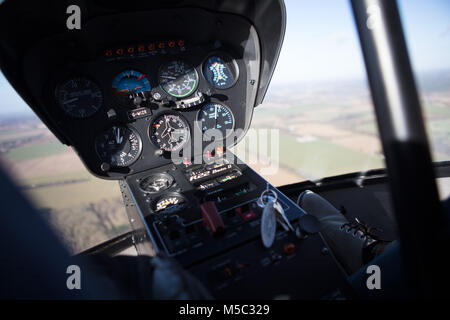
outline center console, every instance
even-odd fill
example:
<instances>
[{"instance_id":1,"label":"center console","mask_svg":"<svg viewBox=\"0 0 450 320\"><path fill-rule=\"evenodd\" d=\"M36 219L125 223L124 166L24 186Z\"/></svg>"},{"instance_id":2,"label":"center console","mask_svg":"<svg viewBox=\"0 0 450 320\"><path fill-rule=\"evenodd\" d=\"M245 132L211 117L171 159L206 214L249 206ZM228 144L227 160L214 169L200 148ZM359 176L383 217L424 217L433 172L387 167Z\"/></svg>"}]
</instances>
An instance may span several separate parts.
<instances>
[{"instance_id":1,"label":"center console","mask_svg":"<svg viewBox=\"0 0 450 320\"><path fill-rule=\"evenodd\" d=\"M336 295L340 296L345 285L345 278L320 234L304 231L302 236L278 227L274 244L269 248L265 248L261 240L261 218L264 207L260 199L261 194L268 188L276 193L287 217L295 229L303 230L302 219L307 215L302 209L237 158L229 156L225 158L216 158L202 164L183 163L179 165L171 164L129 176L121 184L124 199L130 203L127 207L131 223L138 232L135 241L140 254L160 254L172 257L202 282L216 298L260 298L264 299L283 298L329 298Z\"/></svg>"}]
</instances>

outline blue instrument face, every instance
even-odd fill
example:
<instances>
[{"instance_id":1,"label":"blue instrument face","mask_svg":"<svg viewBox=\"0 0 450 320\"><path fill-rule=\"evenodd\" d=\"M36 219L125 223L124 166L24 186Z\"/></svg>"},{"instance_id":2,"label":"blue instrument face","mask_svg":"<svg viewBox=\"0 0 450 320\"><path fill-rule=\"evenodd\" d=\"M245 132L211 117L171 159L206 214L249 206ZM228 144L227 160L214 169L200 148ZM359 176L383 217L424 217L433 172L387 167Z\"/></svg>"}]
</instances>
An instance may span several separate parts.
<instances>
[{"instance_id":1,"label":"blue instrument face","mask_svg":"<svg viewBox=\"0 0 450 320\"><path fill-rule=\"evenodd\" d=\"M133 70L127 70L120 73L115 77L113 81L112 86L125 101L132 101L135 97L140 96L145 99L145 93L150 92L151 86L149 81L146 76L140 72Z\"/></svg>"},{"instance_id":2,"label":"blue instrument face","mask_svg":"<svg viewBox=\"0 0 450 320\"><path fill-rule=\"evenodd\" d=\"M226 62L224 58L217 56L211 56L205 61L203 68L203 73L206 80L214 87L218 89L227 89L234 85L237 79L237 72L235 64L232 59L226 59L230 61Z\"/></svg>"}]
</instances>

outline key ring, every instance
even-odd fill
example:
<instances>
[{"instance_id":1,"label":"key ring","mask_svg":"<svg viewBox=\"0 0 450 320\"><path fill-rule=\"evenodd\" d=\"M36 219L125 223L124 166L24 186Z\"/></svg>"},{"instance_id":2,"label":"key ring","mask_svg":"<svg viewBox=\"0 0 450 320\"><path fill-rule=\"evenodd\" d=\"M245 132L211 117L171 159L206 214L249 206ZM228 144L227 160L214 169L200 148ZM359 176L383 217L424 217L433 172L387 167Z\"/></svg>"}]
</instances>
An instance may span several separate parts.
<instances>
[{"instance_id":1,"label":"key ring","mask_svg":"<svg viewBox=\"0 0 450 320\"><path fill-rule=\"evenodd\" d=\"M270 199L274 202L276 203L278 198L278 196L276 192L274 190L270 189L269 188L269 184L267 184L267 189L262 192L257 202L258 206L262 208L266 206Z\"/></svg>"}]
</instances>

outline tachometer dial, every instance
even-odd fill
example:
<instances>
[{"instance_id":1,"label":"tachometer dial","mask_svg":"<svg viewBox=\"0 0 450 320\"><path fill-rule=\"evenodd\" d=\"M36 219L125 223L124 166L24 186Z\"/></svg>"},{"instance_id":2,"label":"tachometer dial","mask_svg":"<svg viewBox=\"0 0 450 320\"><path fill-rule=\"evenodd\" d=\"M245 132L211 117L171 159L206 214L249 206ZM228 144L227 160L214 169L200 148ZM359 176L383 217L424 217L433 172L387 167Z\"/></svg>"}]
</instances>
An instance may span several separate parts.
<instances>
[{"instance_id":1,"label":"tachometer dial","mask_svg":"<svg viewBox=\"0 0 450 320\"><path fill-rule=\"evenodd\" d=\"M151 89L151 86L149 81L145 74L134 70L127 70L122 72L115 77L113 81L112 86L117 92L122 102L128 106L133 105L138 105L146 99Z\"/></svg>"},{"instance_id":2,"label":"tachometer dial","mask_svg":"<svg viewBox=\"0 0 450 320\"><path fill-rule=\"evenodd\" d=\"M238 67L235 61L231 58L225 55L213 55L208 58L205 62L203 66L203 74L206 80L214 87L218 89L228 89L234 85L238 78Z\"/></svg>"},{"instance_id":3,"label":"tachometer dial","mask_svg":"<svg viewBox=\"0 0 450 320\"><path fill-rule=\"evenodd\" d=\"M182 61L177 60L171 62L164 66L160 69L159 78L159 82L164 91L170 95L177 98L182 98L186 97L190 95L194 92L198 85L198 75L196 70Z\"/></svg>"},{"instance_id":4,"label":"tachometer dial","mask_svg":"<svg viewBox=\"0 0 450 320\"><path fill-rule=\"evenodd\" d=\"M163 114L156 118L151 124L149 130L149 136L151 140L156 146L162 150L169 152L175 151L180 149L189 139L190 135L190 131L189 126L185 120L180 116L175 115L171 114Z\"/></svg>"},{"instance_id":5,"label":"tachometer dial","mask_svg":"<svg viewBox=\"0 0 450 320\"><path fill-rule=\"evenodd\" d=\"M135 162L141 154L142 148L142 141L136 130L132 128L123 126L114 126L109 129L98 136L95 142L95 148L98 155L101 159L112 167L123 167L128 166Z\"/></svg>"},{"instance_id":6,"label":"tachometer dial","mask_svg":"<svg viewBox=\"0 0 450 320\"><path fill-rule=\"evenodd\" d=\"M143 179L139 182L139 185L142 191L150 193L155 193L163 191L168 189L172 186L174 182L174 178L170 175L166 173L156 173L158 174L153 174Z\"/></svg>"},{"instance_id":7,"label":"tachometer dial","mask_svg":"<svg viewBox=\"0 0 450 320\"><path fill-rule=\"evenodd\" d=\"M231 134L231 131L234 127L234 119L233 115L231 111L228 107L223 104L212 102L214 103L209 103L202 107L198 114L197 119L201 127L202 131L207 137L210 136L208 130L216 129L220 131L222 135L222 138L226 138L227 136ZM221 137L216 137L217 139Z\"/></svg>"},{"instance_id":8,"label":"tachometer dial","mask_svg":"<svg viewBox=\"0 0 450 320\"><path fill-rule=\"evenodd\" d=\"M103 98L100 87L94 82L86 78L73 78L61 84L58 88L56 92L58 103L62 110L69 115L76 118L86 118L91 116L97 112L102 106Z\"/></svg>"}]
</instances>

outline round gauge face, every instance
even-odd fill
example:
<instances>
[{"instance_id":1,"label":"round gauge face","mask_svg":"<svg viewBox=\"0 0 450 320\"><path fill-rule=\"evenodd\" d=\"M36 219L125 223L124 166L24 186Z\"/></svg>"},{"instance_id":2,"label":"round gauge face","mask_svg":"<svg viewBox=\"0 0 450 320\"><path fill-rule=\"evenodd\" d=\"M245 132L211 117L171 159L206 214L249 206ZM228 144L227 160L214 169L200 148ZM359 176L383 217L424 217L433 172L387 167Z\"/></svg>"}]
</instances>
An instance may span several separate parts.
<instances>
[{"instance_id":1,"label":"round gauge face","mask_svg":"<svg viewBox=\"0 0 450 320\"><path fill-rule=\"evenodd\" d=\"M198 75L196 70L182 61L177 60L169 63L161 68L159 74L159 82L164 91L168 94L174 97L178 98L182 98L186 97L190 95L194 92L198 85Z\"/></svg>"},{"instance_id":2,"label":"round gauge face","mask_svg":"<svg viewBox=\"0 0 450 320\"><path fill-rule=\"evenodd\" d=\"M209 103L202 107L198 114L197 119L201 127L203 134L207 136L210 136L207 131L210 130L215 129L220 131L223 139L230 135L234 127L234 119L233 115L231 111L228 107L223 104L212 102L214 103ZM221 137L216 137L215 137L217 141Z\"/></svg>"},{"instance_id":3,"label":"round gauge face","mask_svg":"<svg viewBox=\"0 0 450 320\"><path fill-rule=\"evenodd\" d=\"M149 128L149 136L151 140L156 146L162 150L169 152L176 151L183 147L185 143L189 140L190 135L190 131L189 126L185 120L181 116L170 114L164 114L157 117L151 124Z\"/></svg>"},{"instance_id":4,"label":"round gauge face","mask_svg":"<svg viewBox=\"0 0 450 320\"><path fill-rule=\"evenodd\" d=\"M165 173L159 173L157 174L153 174L143 179L139 182L139 185L142 191L149 193L155 193L163 191L168 189L172 186L174 182L174 178L170 175Z\"/></svg>"},{"instance_id":5,"label":"round gauge face","mask_svg":"<svg viewBox=\"0 0 450 320\"><path fill-rule=\"evenodd\" d=\"M134 70L127 70L120 73L115 77L113 81L112 86L116 91L120 98L123 103L129 105L133 103L137 104L146 99L151 89L151 86L149 81L145 74Z\"/></svg>"},{"instance_id":6,"label":"round gauge face","mask_svg":"<svg viewBox=\"0 0 450 320\"><path fill-rule=\"evenodd\" d=\"M164 195L163 195L157 199L152 203L152 210L157 213L162 214L173 213L178 212L183 209L187 207L187 202L185 198L181 194L175 193L169 193Z\"/></svg>"},{"instance_id":7,"label":"round gauge face","mask_svg":"<svg viewBox=\"0 0 450 320\"><path fill-rule=\"evenodd\" d=\"M203 74L208 83L214 87L218 89L227 89L234 85L237 80L238 76L238 69L237 65L234 60L228 57L224 56L218 56L214 55L209 57L205 62L203 66Z\"/></svg>"},{"instance_id":8,"label":"round gauge face","mask_svg":"<svg viewBox=\"0 0 450 320\"><path fill-rule=\"evenodd\" d=\"M73 78L61 84L57 90L57 100L59 105L64 112L70 116L77 118L86 118L92 116L102 107L103 97L100 87L92 81L86 78Z\"/></svg>"},{"instance_id":9,"label":"round gauge face","mask_svg":"<svg viewBox=\"0 0 450 320\"><path fill-rule=\"evenodd\" d=\"M132 128L118 125L120 126L114 126L107 130L97 137L95 144L95 148L98 155L103 161L114 167L123 167L128 166L135 162L141 154L142 148L142 141L138 133Z\"/></svg>"}]
</instances>

